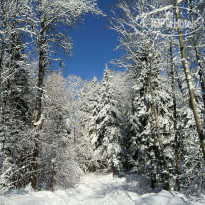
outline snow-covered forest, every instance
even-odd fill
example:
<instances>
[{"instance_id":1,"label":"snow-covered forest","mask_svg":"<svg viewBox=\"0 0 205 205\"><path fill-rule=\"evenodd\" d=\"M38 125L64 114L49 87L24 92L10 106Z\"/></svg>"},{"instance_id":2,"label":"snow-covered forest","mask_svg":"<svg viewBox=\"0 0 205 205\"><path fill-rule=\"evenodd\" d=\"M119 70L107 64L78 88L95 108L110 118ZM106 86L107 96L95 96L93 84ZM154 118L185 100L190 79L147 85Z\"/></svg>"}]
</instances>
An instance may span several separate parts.
<instances>
[{"instance_id":1,"label":"snow-covered forest","mask_svg":"<svg viewBox=\"0 0 205 205\"><path fill-rule=\"evenodd\" d=\"M0 195L4 196L16 190L22 190L29 187L34 191L50 191L54 183L54 190L66 190L74 187L79 183L81 175L97 173L103 175L110 174L115 178L123 176L135 175L146 182L147 192L161 193L162 190L184 194L183 196L200 198L205 190L205 53L205 29L204 25L205 5L203 0L119 0L113 7L109 15L99 9L97 5L97 0L0 0ZM118 35L119 43L116 48L122 52L122 56L106 63L101 82L95 77L90 81L74 75L65 76L62 72L65 68L63 60L56 57L56 53L60 51L66 55L72 55L72 40L69 35L69 31L82 22L84 17L88 12L99 18L107 18L108 28L114 30ZM160 18L167 9L173 9L172 17L177 21L183 18L190 19L195 26L188 26L185 30L180 23L174 28L162 26L163 30L157 29L153 31L152 26L148 21L151 16ZM132 188L131 192L140 192L136 184ZM122 185L129 188L129 183ZM151 204L145 202L138 204ZM108 202L103 204L114 204ZM189 203L184 199L184 203ZM183 10L187 11L184 15ZM181 204L177 202L172 204Z\"/></svg>"}]
</instances>

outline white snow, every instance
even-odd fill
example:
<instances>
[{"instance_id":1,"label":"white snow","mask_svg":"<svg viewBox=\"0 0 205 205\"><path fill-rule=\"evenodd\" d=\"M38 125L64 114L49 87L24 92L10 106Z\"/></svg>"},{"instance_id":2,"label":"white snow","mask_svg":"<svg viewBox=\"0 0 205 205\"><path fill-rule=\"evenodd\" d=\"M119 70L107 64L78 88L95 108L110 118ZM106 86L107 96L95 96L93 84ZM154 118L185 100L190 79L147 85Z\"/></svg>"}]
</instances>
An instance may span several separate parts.
<instances>
[{"instance_id":1,"label":"white snow","mask_svg":"<svg viewBox=\"0 0 205 205\"><path fill-rule=\"evenodd\" d=\"M156 194L152 193L142 194L142 195L129 191L126 187L126 178L113 178L112 175L106 175L88 174L81 177L81 182L74 187L66 190L58 190L53 193L50 191L38 191L40 192L31 191L27 189L18 193L18 192L8 195L0 196L0 204L3 205L184 205L185 203L183 195L177 194L177 192L172 192L162 191Z\"/></svg>"},{"instance_id":2,"label":"white snow","mask_svg":"<svg viewBox=\"0 0 205 205\"><path fill-rule=\"evenodd\" d=\"M35 123L34 124L35 126L39 126L42 122L44 119L44 115L42 113L41 116L39 120Z\"/></svg>"}]
</instances>

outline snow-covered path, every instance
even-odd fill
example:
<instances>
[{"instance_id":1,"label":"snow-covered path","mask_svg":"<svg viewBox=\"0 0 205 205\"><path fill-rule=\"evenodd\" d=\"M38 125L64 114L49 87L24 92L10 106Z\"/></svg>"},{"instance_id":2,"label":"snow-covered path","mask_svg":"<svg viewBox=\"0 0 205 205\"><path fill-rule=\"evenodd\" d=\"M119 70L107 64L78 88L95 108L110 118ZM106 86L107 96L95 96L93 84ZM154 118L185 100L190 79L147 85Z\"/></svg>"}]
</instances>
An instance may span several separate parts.
<instances>
[{"instance_id":1,"label":"snow-covered path","mask_svg":"<svg viewBox=\"0 0 205 205\"><path fill-rule=\"evenodd\" d=\"M8 196L0 196L0 205L183 205L185 204L179 196L175 196L171 193L164 191L157 194L151 193L147 194L139 195L133 192L127 191L125 187L126 183L126 178L113 178L112 175L101 175L89 174L81 177L81 183L77 184L75 188L71 189L54 191L54 193L47 191L34 192L34 191L15 194Z\"/></svg>"}]
</instances>

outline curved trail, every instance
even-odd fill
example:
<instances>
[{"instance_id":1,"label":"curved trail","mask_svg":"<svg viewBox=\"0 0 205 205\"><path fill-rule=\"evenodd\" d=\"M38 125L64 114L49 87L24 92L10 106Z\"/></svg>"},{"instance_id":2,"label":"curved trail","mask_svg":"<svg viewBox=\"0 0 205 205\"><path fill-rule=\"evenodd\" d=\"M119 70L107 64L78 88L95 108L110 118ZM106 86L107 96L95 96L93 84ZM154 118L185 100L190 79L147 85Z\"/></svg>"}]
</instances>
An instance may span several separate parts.
<instances>
[{"instance_id":1,"label":"curved trail","mask_svg":"<svg viewBox=\"0 0 205 205\"><path fill-rule=\"evenodd\" d=\"M139 194L127 190L127 178L113 178L112 175L104 175L88 174L81 177L81 182L73 188L65 190L58 190L53 193L49 191L42 191L36 192L27 190L23 192L18 193L7 196L0 196L0 205L183 205L185 204L181 198L170 193L166 191L162 191L157 194L151 193L139 195Z\"/></svg>"}]
</instances>

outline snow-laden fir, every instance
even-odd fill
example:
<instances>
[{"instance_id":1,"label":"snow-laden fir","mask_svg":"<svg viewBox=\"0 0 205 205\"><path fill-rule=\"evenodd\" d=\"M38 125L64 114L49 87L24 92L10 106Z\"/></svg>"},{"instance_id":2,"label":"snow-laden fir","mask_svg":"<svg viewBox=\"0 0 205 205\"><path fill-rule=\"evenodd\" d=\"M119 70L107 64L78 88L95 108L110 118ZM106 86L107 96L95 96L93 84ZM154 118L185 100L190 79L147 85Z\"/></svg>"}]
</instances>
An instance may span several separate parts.
<instances>
[{"instance_id":1,"label":"snow-laden fir","mask_svg":"<svg viewBox=\"0 0 205 205\"><path fill-rule=\"evenodd\" d=\"M101 81L95 77L91 80L85 80L77 76L67 76L63 75L65 69L63 54L71 54L72 42L69 36L70 30L79 24L88 12L101 18L106 18L104 13L98 8L96 0L0 0L0 203L20 205L55 204L119 204L160 205L204 204L205 178L205 77L204 69L205 61L205 35L204 24L199 29L189 28L186 33L192 33L192 36L185 36L179 24L175 32L171 28L163 30L171 35L164 36L160 35L160 31L153 33L149 28L149 24L143 23L140 19L146 20L146 15L156 15L162 17L167 8L173 8L173 14L176 19L185 18L192 21L199 22L200 18L205 16L203 0L166 0L137 0L119 0L113 5L112 12L107 15L108 27L118 33L119 45L115 48L121 50L121 57L106 64ZM189 13L183 13L182 7L186 8ZM53 183L55 192L50 192ZM63 56L60 60L56 52ZM194 15L196 10L200 15ZM112 68L122 68L120 71Z\"/></svg>"}]
</instances>

